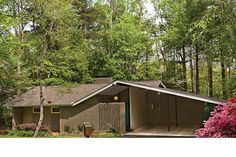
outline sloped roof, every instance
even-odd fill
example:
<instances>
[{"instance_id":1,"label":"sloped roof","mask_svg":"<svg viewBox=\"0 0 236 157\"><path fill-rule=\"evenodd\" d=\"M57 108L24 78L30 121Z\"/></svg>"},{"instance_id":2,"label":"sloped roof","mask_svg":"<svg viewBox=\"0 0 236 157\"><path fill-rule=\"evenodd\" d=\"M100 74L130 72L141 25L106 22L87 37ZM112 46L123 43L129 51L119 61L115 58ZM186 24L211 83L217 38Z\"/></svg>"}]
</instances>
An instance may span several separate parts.
<instances>
[{"instance_id":1,"label":"sloped roof","mask_svg":"<svg viewBox=\"0 0 236 157\"><path fill-rule=\"evenodd\" d=\"M83 84L75 87L71 87L51 86L43 87L43 92L45 96L44 105L45 106L58 105L67 106L71 106L74 102L79 100L101 89L107 85L109 85L109 83L103 83L100 81L99 83L93 84ZM35 106L39 106L39 86L36 87L23 94L12 101L7 105L9 106L20 107ZM138 83L142 84L155 87L159 84L159 81L143 81ZM49 104L48 101L52 101Z\"/></svg>"},{"instance_id":2,"label":"sloped roof","mask_svg":"<svg viewBox=\"0 0 236 157\"><path fill-rule=\"evenodd\" d=\"M44 106L60 105L63 106L74 106L92 97L113 86L116 85L130 86L145 89L164 93L183 97L192 99L211 103L216 104L224 104L226 101L196 94L189 93L187 92L179 91L171 89L157 87L162 82L158 81L139 81L135 82L121 81L115 81L115 82L104 84L83 84L79 86L69 88L65 88L58 86L53 86L43 87L43 91L45 96ZM17 107L38 106L39 106L39 87L36 87L23 94L9 103L9 106ZM51 103L48 102L51 101Z\"/></svg>"},{"instance_id":3,"label":"sloped roof","mask_svg":"<svg viewBox=\"0 0 236 157\"><path fill-rule=\"evenodd\" d=\"M146 84L145 85L139 82L139 83L124 81L116 81L100 89L89 95L77 100L77 101L73 103L73 107L74 106L94 96L111 87L115 85L122 85L134 87L140 88L153 91L160 92L167 94L178 96L195 100L206 102L214 104L225 104L226 102L227 101L218 99L212 98L210 98L206 96L202 96L202 95L185 92L171 89L157 87L153 87L153 84L150 83L150 86Z\"/></svg>"},{"instance_id":4,"label":"sloped roof","mask_svg":"<svg viewBox=\"0 0 236 157\"><path fill-rule=\"evenodd\" d=\"M68 88L64 88L59 86L51 86L43 87L43 92L45 96L44 106L59 105L67 106L71 106L71 103L85 96L90 94L107 85L108 84L82 84L82 85L75 87ZM10 102L9 106L19 107L34 106L39 106L39 86L36 87L23 94L11 102ZM48 101L52 101L49 105Z\"/></svg>"}]
</instances>

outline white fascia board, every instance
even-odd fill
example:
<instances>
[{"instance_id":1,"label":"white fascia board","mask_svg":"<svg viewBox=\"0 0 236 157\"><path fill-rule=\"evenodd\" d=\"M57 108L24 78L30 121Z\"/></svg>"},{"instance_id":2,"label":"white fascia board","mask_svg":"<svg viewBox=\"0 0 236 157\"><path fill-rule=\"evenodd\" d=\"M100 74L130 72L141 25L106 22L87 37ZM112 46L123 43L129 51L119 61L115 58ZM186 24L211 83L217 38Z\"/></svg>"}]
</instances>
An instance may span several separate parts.
<instances>
[{"instance_id":1,"label":"white fascia board","mask_svg":"<svg viewBox=\"0 0 236 157\"><path fill-rule=\"evenodd\" d=\"M225 105L225 103L221 101L217 101L205 98L204 98L197 96L191 95L187 95L185 94L172 91L165 90L165 88L158 88L146 86L138 84L128 82L120 81L117 81L113 82L91 94L83 98L78 101L70 103L73 105L71 106L75 106L80 103L92 97L109 88L117 84L121 84L134 87L150 90L172 95L183 97L195 100L206 102L214 104L220 104Z\"/></svg>"},{"instance_id":2,"label":"white fascia board","mask_svg":"<svg viewBox=\"0 0 236 157\"><path fill-rule=\"evenodd\" d=\"M114 81L116 82L113 82L100 89L89 95L83 98L78 101L70 103L73 105L71 106L75 106L80 103L94 96L107 89L114 85L116 85L118 81Z\"/></svg>"},{"instance_id":3,"label":"white fascia board","mask_svg":"<svg viewBox=\"0 0 236 157\"><path fill-rule=\"evenodd\" d=\"M119 84L122 84L131 86L139 88L141 88L145 89L159 92L167 94L174 95L178 96L192 99L205 102L216 104L220 104L224 105L226 103L219 101L217 101L205 98L197 97L199 96L188 95L181 93L170 91L168 91L162 88L157 88L145 86L137 84L130 83L128 82L118 81Z\"/></svg>"}]
</instances>

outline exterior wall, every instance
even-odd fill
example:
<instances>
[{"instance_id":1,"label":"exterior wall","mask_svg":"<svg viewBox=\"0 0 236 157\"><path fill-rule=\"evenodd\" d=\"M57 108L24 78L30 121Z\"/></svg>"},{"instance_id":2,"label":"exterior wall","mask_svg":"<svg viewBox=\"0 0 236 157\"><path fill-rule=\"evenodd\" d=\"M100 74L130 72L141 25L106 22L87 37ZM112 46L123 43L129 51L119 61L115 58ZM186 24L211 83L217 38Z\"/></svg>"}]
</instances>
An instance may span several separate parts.
<instances>
[{"instance_id":1,"label":"exterior wall","mask_svg":"<svg viewBox=\"0 0 236 157\"><path fill-rule=\"evenodd\" d=\"M130 110L131 114L131 129L136 129L145 125L149 123L149 104L147 102L147 94L146 90L141 89L132 87L130 87L130 102L131 106Z\"/></svg>"},{"instance_id":2,"label":"exterior wall","mask_svg":"<svg viewBox=\"0 0 236 157\"><path fill-rule=\"evenodd\" d=\"M176 109L175 100L175 96L165 94L161 93L154 92L150 91L150 123L154 124L163 125L168 125L168 120L170 125L175 125L176 121ZM168 115L168 111L169 109L169 113ZM168 105L169 103L169 107Z\"/></svg>"},{"instance_id":3,"label":"exterior wall","mask_svg":"<svg viewBox=\"0 0 236 157\"><path fill-rule=\"evenodd\" d=\"M68 126L70 129L70 131L77 131L77 127L79 124L83 124L83 122L91 121L92 127L94 127L96 131L97 130L99 129L99 115L98 108L99 106L95 104L98 104L98 99L99 98L95 97L85 102L80 104L73 107L63 107L61 108L60 127L60 132L64 132L66 127Z\"/></svg>"},{"instance_id":4,"label":"exterior wall","mask_svg":"<svg viewBox=\"0 0 236 157\"><path fill-rule=\"evenodd\" d=\"M33 114L32 109L33 111L32 107L27 107L23 108L23 122L21 123L32 123L33 121Z\"/></svg>"},{"instance_id":5,"label":"exterior wall","mask_svg":"<svg viewBox=\"0 0 236 157\"><path fill-rule=\"evenodd\" d=\"M83 122L91 122L93 128L97 131L99 131L99 103L105 101L106 98L108 104L112 97L106 96L107 98L102 97L104 96L96 96L98 97L94 97L80 104L73 107L61 107L60 127L60 132L64 132L65 131L65 127L69 127L70 131L78 131L77 126L81 124L83 124ZM125 105L120 105L120 127L122 132L126 131L125 130Z\"/></svg>"},{"instance_id":6,"label":"exterior wall","mask_svg":"<svg viewBox=\"0 0 236 157\"><path fill-rule=\"evenodd\" d=\"M13 120L13 122L14 120L16 125L24 123L33 123L37 124L39 119L39 113L33 113L33 107L26 107L22 108L18 107L17 108L13 108L14 113ZM58 130L56 129L59 124L59 122L60 114L52 114L51 111L51 107L45 107L44 110L44 117L43 122L42 124L47 126L53 131L59 131L59 127ZM53 117L57 116L58 118L58 120L57 120ZM13 130L15 128L14 124L13 126Z\"/></svg>"},{"instance_id":7,"label":"exterior wall","mask_svg":"<svg viewBox=\"0 0 236 157\"><path fill-rule=\"evenodd\" d=\"M169 125L186 126L191 126L195 127L196 126L198 127L202 125L203 119L203 114L204 102L194 100L176 96L160 93L160 95L159 96L157 92L150 92L150 123L152 123L160 125L168 125L168 121L169 121ZM169 109L169 115L168 112L168 107Z\"/></svg>"},{"instance_id":8,"label":"exterior wall","mask_svg":"<svg viewBox=\"0 0 236 157\"><path fill-rule=\"evenodd\" d=\"M13 108L13 112L12 125L12 129L15 129L17 124L22 124L23 120L23 108L15 107L17 108Z\"/></svg>"},{"instance_id":9,"label":"exterior wall","mask_svg":"<svg viewBox=\"0 0 236 157\"><path fill-rule=\"evenodd\" d=\"M149 93L150 105L150 123L159 124L160 124L161 118L160 112L161 108L160 101L161 101L161 97L155 92L150 91Z\"/></svg>"},{"instance_id":10,"label":"exterior wall","mask_svg":"<svg viewBox=\"0 0 236 157\"><path fill-rule=\"evenodd\" d=\"M177 110L178 116L177 114L178 120L178 126L186 126L199 127L201 126L203 122L203 118L204 102L188 99L180 97L178 97L177 100Z\"/></svg>"},{"instance_id":11,"label":"exterior wall","mask_svg":"<svg viewBox=\"0 0 236 157\"><path fill-rule=\"evenodd\" d=\"M51 107L45 107L44 110L44 114L43 125L45 125L49 127L52 131L56 131L64 132L66 126L69 126L71 132L72 131L77 131L77 127L79 124L83 124L83 122L89 121L91 122L93 127L98 131L99 129L99 105L96 105L101 102L106 103L112 102L113 100L113 96L96 96L74 107L68 106L70 107L61 106L60 109L61 113L59 114L52 114L51 111ZM13 108L15 114L14 115L13 120L16 124L29 123L36 123L37 125L39 118L39 113L33 113L33 107L23 107L21 108ZM121 117L120 118L121 123L120 123L122 131L124 130L125 132L125 105L121 105L120 112ZM58 130L56 130L57 128L59 126Z\"/></svg>"}]
</instances>

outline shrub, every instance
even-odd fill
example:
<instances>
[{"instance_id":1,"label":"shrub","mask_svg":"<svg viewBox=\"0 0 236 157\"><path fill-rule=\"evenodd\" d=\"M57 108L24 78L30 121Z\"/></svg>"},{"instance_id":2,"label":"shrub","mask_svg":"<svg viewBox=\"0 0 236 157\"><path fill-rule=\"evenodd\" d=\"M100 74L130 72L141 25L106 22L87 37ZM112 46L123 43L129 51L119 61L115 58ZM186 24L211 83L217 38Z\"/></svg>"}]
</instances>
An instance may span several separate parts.
<instances>
[{"instance_id":1,"label":"shrub","mask_svg":"<svg viewBox=\"0 0 236 157\"><path fill-rule=\"evenodd\" d=\"M211 111L211 116L208 120L204 122L204 128L201 128L195 131L197 132L195 133L197 137L213 137L217 138L222 137L236 137L236 96L235 96L229 100L228 101L226 104L227 105L218 105L212 113Z\"/></svg>"},{"instance_id":2,"label":"shrub","mask_svg":"<svg viewBox=\"0 0 236 157\"><path fill-rule=\"evenodd\" d=\"M8 107L5 105L1 103L0 104L0 130L10 129L12 124L12 118L11 114L12 110Z\"/></svg>"},{"instance_id":3,"label":"shrub","mask_svg":"<svg viewBox=\"0 0 236 157\"><path fill-rule=\"evenodd\" d=\"M65 132L69 132L70 131L70 127L69 126L65 126L64 129Z\"/></svg>"},{"instance_id":4,"label":"shrub","mask_svg":"<svg viewBox=\"0 0 236 157\"><path fill-rule=\"evenodd\" d=\"M8 135L11 136L27 137L31 137L33 136L35 131L37 127L38 126L34 123L23 123L25 124L18 125L16 129L17 130L13 130L9 131ZM44 125L43 124L40 128L38 135L40 137L47 137L51 135L51 134L48 127Z\"/></svg>"},{"instance_id":5,"label":"shrub","mask_svg":"<svg viewBox=\"0 0 236 157\"><path fill-rule=\"evenodd\" d=\"M38 126L34 123L25 123L17 126L17 130L30 131L35 131L37 127ZM43 125L41 126L39 131L49 131L49 128L47 126Z\"/></svg>"},{"instance_id":6,"label":"shrub","mask_svg":"<svg viewBox=\"0 0 236 157\"><path fill-rule=\"evenodd\" d=\"M6 130L0 130L0 135L4 135L8 134L8 131Z\"/></svg>"},{"instance_id":7,"label":"shrub","mask_svg":"<svg viewBox=\"0 0 236 157\"><path fill-rule=\"evenodd\" d=\"M84 125L83 124L79 124L77 127L78 132L82 132L84 129Z\"/></svg>"},{"instance_id":8,"label":"shrub","mask_svg":"<svg viewBox=\"0 0 236 157\"><path fill-rule=\"evenodd\" d=\"M51 132L47 131L39 131L38 136L41 137L47 137L51 136Z\"/></svg>"},{"instance_id":9,"label":"shrub","mask_svg":"<svg viewBox=\"0 0 236 157\"><path fill-rule=\"evenodd\" d=\"M27 131L31 131L29 130L34 131L35 131L37 126L35 125L37 124L31 123L24 123L26 124L22 124L17 127L17 130Z\"/></svg>"},{"instance_id":10,"label":"shrub","mask_svg":"<svg viewBox=\"0 0 236 157\"><path fill-rule=\"evenodd\" d=\"M117 135L119 134L119 131L114 127L110 125L108 133L111 133L116 136Z\"/></svg>"},{"instance_id":11,"label":"shrub","mask_svg":"<svg viewBox=\"0 0 236 157\"><path fill-rule=\"evenodd\" d=\"M14 136L27 137L32 137L34 135L34 131L28 130L30 131L18 130L13 130L9 131L8 135L10 136Z\"/></svg>"},{"instance_id":12,"label":"shrub","mask_svg":"<svg viewBox=\"0 0 236 157\"><path fill-rule=\"evenodd\" d=\"M12 130L10 131L9 131L8 135L11 136L26 137L32 137L34 135L34 131L30 130L25 131L27 130ZM39 131L38 136L39 137L47 137L51 135L52 134L48 131Z\"/></svg>"}]
</instances>

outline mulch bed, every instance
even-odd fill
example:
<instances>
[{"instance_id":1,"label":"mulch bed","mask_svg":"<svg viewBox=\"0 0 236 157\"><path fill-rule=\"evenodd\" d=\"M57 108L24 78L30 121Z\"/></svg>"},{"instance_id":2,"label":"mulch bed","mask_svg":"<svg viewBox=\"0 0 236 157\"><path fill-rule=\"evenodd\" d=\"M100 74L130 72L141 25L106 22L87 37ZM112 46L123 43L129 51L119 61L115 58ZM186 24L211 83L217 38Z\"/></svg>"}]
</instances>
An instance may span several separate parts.
<instances>
[{"instance_id":1,"label":"mulch bed","mask_svg":"<svg viewBox=\"0 0 236 157\"><path fill-rule=\"evenodd\" d=\"M0 135L7 135L8 134L8 130L0 130Z\"/></svg>"}]
</instances>

